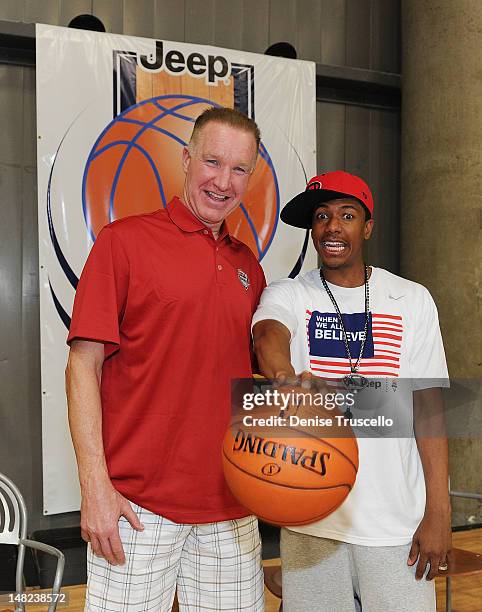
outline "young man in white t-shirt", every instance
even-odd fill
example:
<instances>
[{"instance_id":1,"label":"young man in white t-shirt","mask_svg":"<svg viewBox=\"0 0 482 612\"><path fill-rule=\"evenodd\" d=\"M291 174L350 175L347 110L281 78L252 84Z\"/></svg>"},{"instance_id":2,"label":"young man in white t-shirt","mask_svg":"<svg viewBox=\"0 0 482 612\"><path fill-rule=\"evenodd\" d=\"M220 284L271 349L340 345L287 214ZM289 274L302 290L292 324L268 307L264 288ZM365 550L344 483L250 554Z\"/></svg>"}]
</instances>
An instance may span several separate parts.
<instances>
[{"instance_id":1,"label":"young man in white t-shirt","mask_svg":"<svg viewBox=\"0 0 482 612\"><path fill-rule=\"evenodd\" d=\"M350 389L366 385L369 376L388 380L393 391L410 384L408 398L399 410L406 412L415 437L359 437L359 468L356 483L344 503L328 517L314 524L281 530L284 612L352 612L355 608L353 594L361 600L364 612L432 612L436 610L433 578L446 572L451 543L451 518L448 488L448 451L444 428L440 386L447 386L448 376L436 307L425 287L364 263L362 246L372 233L374 204L370 189L362 179L338 170L312 178L305 189L284 207L280 219L294 227L311 228L314 245L323 266L297 278L274 282L265 289L253 321L253 335L258 362L264 376L281 381L299 377L305 386L315 377L334 380Z\"/></svg>"}]
</instances>

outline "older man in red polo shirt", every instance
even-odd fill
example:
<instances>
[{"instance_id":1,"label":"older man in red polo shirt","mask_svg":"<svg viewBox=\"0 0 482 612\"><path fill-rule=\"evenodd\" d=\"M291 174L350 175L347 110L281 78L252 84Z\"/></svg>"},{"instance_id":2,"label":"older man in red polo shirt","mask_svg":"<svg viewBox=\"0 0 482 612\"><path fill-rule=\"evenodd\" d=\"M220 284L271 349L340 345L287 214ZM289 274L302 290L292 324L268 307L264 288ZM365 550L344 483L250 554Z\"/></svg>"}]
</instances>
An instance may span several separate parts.
<instances>
[{"instance_id":1,"label":"older man in red polo shirt","mask_svg":"<svg viewBox=\"0 0 482 612\"><path fill-rule=\"evenodd\" d=\"M82 495L81 516L82 536L89 542L86 610L124 611L171 610L176 585L181 610L263 610L263 584L257 521L232 497L224 481L221 466L221 442L230 417L230 380L251 375L250 323L265 283L263 271L249 248L229 234L224 220L240 203L256 161L260 135L254 121L230 109L208 109L195 122L191 143L182 151L185 182L182 198L174 198L165 209L116 221L102 229L90 253L77 289L69 337L70 352L66 375L70 426L77 458Z\"/></svg>"}]
</instances>

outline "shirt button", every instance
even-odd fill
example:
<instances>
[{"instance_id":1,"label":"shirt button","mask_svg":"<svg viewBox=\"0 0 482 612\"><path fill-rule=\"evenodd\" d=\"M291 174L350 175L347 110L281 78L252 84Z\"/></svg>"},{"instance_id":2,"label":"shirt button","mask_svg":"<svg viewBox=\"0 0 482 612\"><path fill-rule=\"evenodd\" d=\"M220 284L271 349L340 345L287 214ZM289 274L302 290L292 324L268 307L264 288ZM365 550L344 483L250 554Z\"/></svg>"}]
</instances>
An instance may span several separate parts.
<instances>
[{"instance_id":1,"label":"shirt button","mask_svg":"<svg viewBox=\"0 0 482 612\"><path fill-rule=\"evenodd\" d=\"M204 229L203 232L203 234L207 235L209 233L207 229Z\"/></svg>"},{"instance_id":2,"label":"shirt button","mask_svg":"<svg viewBox=\"0 0 482 612\"><path fill-rule=\"evenodd\" d=\"M218 270L222 270L223 268L224 267L220 264L217 265Z\"/></svg>"}]
</instances>

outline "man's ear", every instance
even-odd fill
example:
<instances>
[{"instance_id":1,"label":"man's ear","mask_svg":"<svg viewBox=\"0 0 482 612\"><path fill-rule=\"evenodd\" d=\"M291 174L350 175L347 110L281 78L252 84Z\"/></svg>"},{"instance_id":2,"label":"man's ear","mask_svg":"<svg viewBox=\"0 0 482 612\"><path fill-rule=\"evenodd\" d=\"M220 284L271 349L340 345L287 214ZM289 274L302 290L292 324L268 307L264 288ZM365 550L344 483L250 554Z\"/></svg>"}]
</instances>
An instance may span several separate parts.
<instances>
[{"instance_id":1,"label":"man's ear","mask_svg":"<svg viewBox=\"0 0 482 612\"><path fill-rule=\"evenodd\" d=\"M182 164L184 172L187 173L188 168L191 160L191 154L187 146L185 146L184 148L183 146L182 157Z\"/></svg>"},{"instance_id":2,"label":"man's ear","mask_svg":"<svg viewBox=\"0 0 482 612\"><path fill-rule=\"evenodd\" d=\"M373 219L369 219L365 224L364 236L365 240L368 240L370 237L372 233L374 222L374 220Z\"/></svg>"}]
</instances>

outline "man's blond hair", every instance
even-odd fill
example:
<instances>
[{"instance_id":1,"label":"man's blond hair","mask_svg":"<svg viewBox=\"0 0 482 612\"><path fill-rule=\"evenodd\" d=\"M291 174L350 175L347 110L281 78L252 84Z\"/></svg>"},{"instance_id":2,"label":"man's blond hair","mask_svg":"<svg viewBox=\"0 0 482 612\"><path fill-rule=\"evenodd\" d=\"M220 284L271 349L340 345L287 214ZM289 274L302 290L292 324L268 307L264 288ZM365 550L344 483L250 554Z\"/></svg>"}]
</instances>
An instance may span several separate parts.
<instances>
[{"instance_id":1,"label":"man's blond hair","mask_svg":"<svg viewBox=\"0 0 482 612\"><path fill-rule=\"evenodd\" d=\"M234 109L223 107L210 107L201 113L196 119L189 144L189 148L192 152L197 144L199 133L208 123L213 122L224 124L234 128L239 129L251 134L256 142L256 151L258 150L261 138L260 131L255 121L242 113Z\"/></svg>"}]
</instances>

